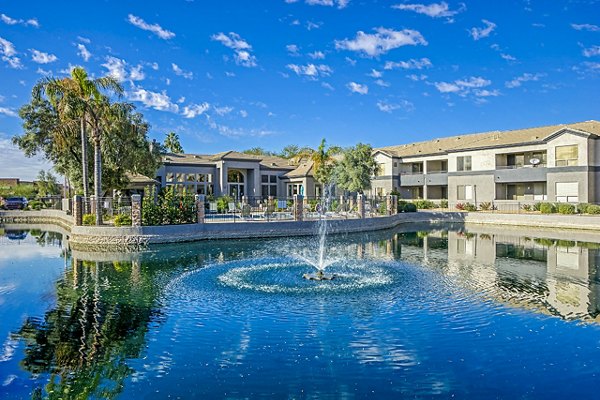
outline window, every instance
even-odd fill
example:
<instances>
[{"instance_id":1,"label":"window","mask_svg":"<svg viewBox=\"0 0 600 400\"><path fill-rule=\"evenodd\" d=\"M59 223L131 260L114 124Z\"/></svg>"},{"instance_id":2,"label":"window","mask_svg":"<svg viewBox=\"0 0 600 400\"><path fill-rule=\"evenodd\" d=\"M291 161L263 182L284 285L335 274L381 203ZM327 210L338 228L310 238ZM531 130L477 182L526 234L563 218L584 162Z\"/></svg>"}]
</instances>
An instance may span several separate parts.
<instances>
[{"instance_id":1,"label":"window","mask_svg":"<svg viewBox=\"0 0 600 400\"><path fill-rule=\"evenodd\" d=\"M229 170L228 171L228 183L243 183L244 181L244 176L241 171L233 169Z\"/></svg>"},{"instance_id":2,"label":"window","mask_svg":"<svg viewBox=\"0 0 600 400\"><path fill-rule=\"evenodd\" d=\"M460 200L472 200L473 198L473 186L469 185L458 185L457 188L457 199Z\"/></svg>"},{"instance_id":3,"label":"window","mask_svg":"<svg viewBox=\"0 0 600 400\"><path fill-rule=\"evenodd\" d=\"M557 146L555 149L555 159L557 167L564 166L578 166L578 145L569 145L567 146Z\"/></svg>"},{"instance_id":4,"label":"window","mask_svg":"<svg viewBox=\"0 0 600 400\"><path fill-rule=\"evenodd\" d=\"M471 171L472 166L471 161L471 156L460 156L462 157L457 157L457 171Z\"/></svg>"},{"instance_id":5,"label":"window","mask_svg":"<svg viewBox=\"0 0 600 400\"><path fill-rule=\"evenodd\" d=\"M288 191L288 196L291 197L294 195L301 194L299 195L304 195L304 188L302 184L289 184L287 185Z\"/></svg>"},{"instance_id":6,"label":"window","mask_svg":"<svg viewBox=\"0 0 600 400\"><path fill-rule=\"evenodd\" d=\"M556 202L578 202L578 186L579 188L578 182L556 182Z\"/></svg>"},{"instance_id":7,"label":"window","mask_svg":"<svg viewBox=\"0 0 600 400\"><path fill-rule=\"evenodd\" d=\"M270 196L277 196L277 175L262 175L261 177L262 189L261 193L263 198L266 198Z\"/></svg>"}]
</instances>

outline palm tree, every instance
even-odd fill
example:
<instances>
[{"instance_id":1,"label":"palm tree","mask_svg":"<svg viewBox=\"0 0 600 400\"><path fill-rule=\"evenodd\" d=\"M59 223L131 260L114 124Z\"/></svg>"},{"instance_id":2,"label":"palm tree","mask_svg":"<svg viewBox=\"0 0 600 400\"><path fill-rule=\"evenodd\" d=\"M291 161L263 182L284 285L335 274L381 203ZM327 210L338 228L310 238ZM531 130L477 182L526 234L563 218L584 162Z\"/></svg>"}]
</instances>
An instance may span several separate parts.
<instances>
[{"instance_id":1,"label":"palm tree","mask_svg":"<svg viewBox=\"0 0 600 400\"><path fill-rule=\"evenodd\" d=\"M330 183L335 162L335 156L343 151L339 146L331 146L327 148L325 139L323 138L317 150L306 148L297 154L295 158L297 160L309 158L313 163L313 167L315 179L322 184L326 184Z\"/></svg>"},{"instance_id":2,"label":"palm tree","mask_svg":"<svg viewBox=\"0 0 600 400\"><path fill-rule=\"evenodd\" d=\"M90 80L87 73L83 67L75 67L71 72L71 77L59 79L53 78L46 78L40 85L36 85L37 96L46 91L52 104L58 109L62 119L79 119L82 151L81 159L82 167L82 180L84 197L89 197L89 187L87 151L87 140L86 125L92 126L97 125L97 121L92 121L90 117L93 113L93 108L106 100L101 91L113 92L118 95L122 95L123 89L117 80L110 76ZM95 171L97 163L102 161L97 159L95 150ZM99 200L100 190L95 190L95 195ZM97 179L94 179L96 189Z\"/></svg>"},{"instance_id":3,"label":"palm tree","mask_svg":"<svg viewBox=\"0 0 600 400\"><path fill-rule=\"evenodd\" d=\"M172 153L180 153L180 154L184 153L183 147L182 147L180 143L179 137L175 132L171 132L167 134L165 139L164 146L166 150Z\"/></svg>"}]
</instances>

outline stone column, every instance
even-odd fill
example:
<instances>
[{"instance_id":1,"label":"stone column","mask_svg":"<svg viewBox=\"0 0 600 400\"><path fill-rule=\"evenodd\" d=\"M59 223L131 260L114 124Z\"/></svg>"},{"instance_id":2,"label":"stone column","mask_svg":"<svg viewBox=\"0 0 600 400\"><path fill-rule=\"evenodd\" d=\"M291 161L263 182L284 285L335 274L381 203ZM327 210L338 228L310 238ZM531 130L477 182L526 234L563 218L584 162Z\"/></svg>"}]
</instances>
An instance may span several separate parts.
<instances>
[{"instance_id":1,"label":"stone column","mask_svg":"<svg viewBox=\"0 0 600 400\"><path fill-rule=\"evenodd\" d=\"M243 195L241 198L241 208L243 208L247 203L248 205L248 199L246 195Z\"/></svg>"},{"instance_id":2,"label":"stone column","mask_svg":"<svg viewBox=\"0 0 600 400\"><path fill-rule=\"evenodd\" d=\"M95 215L96 213L96 197L95 195L91 195L90 198L90 202L89 213Z\"/></svg>"},{"instance_id":3,"label":"stone column","mask_svg":"<svg viewBox=\"0 0 600 400\"><path fill-rule=\"evenodd\" d=\"M197 217L197 224L201 224L205 222L205 195L196 195L195 198L195 202Z\"/></svg>"},{"instance_id":4,"label":"stone column","mask_svg":"<svg viewBox=\"0 0 600 400\"><path fill-rule=\"evenodd\" d=\"M335 210L338 211L346 211L345 202L345 200L344 195L340 195L339 198L339 210Z\"/></svg>"},{"instance_id":5,"label":"stone column","mask_svg":"<svg viewBox=\"0 0 600 400\"><path fill-rule=\"evenodd\" d=\"M395 196L390 195L387 195L386 198L386 212L387 216L389 216L393 215L393 207L394 209L393 198Z\"/></svg>"},{"instance_id":6,"label":"stone column","mask_svg":"<svg viewBox=\"0 0 600 400\"><path fill-rule=\"evenodd\" d=\"M304 206L303 197L305 196L299 195L294 195L293 198L294 203L293 207L294 221L303 221L303 210Z\"/></svg>"},{"instance_id":7,"label":"stone column","mask_svg":"<svg viewBox=\"0 0 600 400\"><path fill-rule=\"evenodd\" d=\"M397 215L398 213L398 196L396 195L392 195L392 202L393 206L392 211L392 215Z\"/></svg>"},{"instance_id":8,"label":"stone column","mask_svg":"<svg viewBox=\"0 0 600 400\"><path fill-rule=\"evenodd\" d=\"M75 195L73 199L73 215L75 226L82 226L83 224L83 201L82 196L78 195Z\"/></svg>"},{"instance_id":9,"label":"stone column","mask_svg":"<svg viewBox=\"0 0 600 400\"><path fill-rule=\"evenodd\" d=\"M353 195L350 195L349 200L349 211L352 211L354 208L355 204L355 200Z\"/></svg>"},{"instance_id":10,"label":"stone column","mask_svg":"<svg viewBox=\"0 0 600 400\"><path fill-rule=\"evenodd\" d=\"M365 217L365 198L363 194L359 193L358 195L357 193L358 212L359 218L364 219Z\"/></svg>"},{"instance_id":11,"label":"stone column","mask_svg":"<svg viewBox=\"0 0 600 400\"><path fill-rule=\"evenodd\" d=\"M141 205L141 195L137 194L135 194L131 196L131 212L132 226L141 226L142 222Z\"/></svg>"}]
</instances>

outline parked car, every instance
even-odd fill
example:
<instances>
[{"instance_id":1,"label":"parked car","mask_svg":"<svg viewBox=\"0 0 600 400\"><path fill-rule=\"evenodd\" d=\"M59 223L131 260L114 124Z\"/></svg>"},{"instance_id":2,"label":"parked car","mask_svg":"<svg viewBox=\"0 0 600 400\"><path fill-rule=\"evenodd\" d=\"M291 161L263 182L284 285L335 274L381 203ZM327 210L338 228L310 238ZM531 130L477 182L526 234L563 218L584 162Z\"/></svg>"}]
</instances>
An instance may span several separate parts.
<instances>
[{"instance_id":1,"label":"parked car","mask_svg":"<svg viewBox=\"0 0 600 400\"><path fill-rule=\"evenodd\" d=\"M28 202L28 200L24 197L9 197L5 199L4 206L7 210L23 209L27 206Z\"/></svg>"}]
</instances>

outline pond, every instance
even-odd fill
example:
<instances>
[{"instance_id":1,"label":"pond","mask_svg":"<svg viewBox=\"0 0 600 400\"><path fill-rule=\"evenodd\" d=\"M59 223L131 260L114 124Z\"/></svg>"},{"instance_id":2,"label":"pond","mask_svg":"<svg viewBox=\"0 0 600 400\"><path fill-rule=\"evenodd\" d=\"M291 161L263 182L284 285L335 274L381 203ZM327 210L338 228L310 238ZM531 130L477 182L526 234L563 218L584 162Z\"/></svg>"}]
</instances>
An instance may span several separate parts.
<instances>
[{"instance_id":1,"label":"pond","mask_svg":"<svg viewBox=\"0 0 600 400\"><path fill-rule=\"evenodd\" d=\"M315 271L311 264L317 245L314 238L241 241L222 241L154 247L139 253L84 253L69 249L68 242L48 226L30 230L6 225L0 232L0 399L47 398L394 398L405 397L534 398L595 397L600 373L600 239L583 235L554 232L512 231L479 227L440 226L331 237L327 239L326 272L336 276L332 281L307 281L301 275Z\"/></svg>"}]
</instances>

